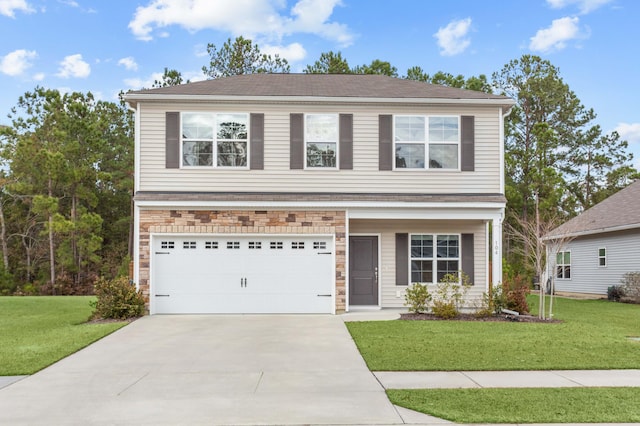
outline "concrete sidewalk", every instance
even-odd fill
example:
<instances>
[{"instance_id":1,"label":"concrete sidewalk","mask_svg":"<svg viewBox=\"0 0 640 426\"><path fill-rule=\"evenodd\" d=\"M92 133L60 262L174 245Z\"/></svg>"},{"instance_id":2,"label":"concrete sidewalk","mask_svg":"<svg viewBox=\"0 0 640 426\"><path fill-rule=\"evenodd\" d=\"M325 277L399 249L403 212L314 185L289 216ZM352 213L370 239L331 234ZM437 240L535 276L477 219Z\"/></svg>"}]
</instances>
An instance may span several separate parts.
<instances>
[{"instance_id":1,"label":"concrete sidewalk","mask_svg":"<svg viewBox=\"0 0 640 426\"><path fill-rule=\"evenodd\" d=\"M640 370L568 370L546 371L484 371L430 372L373 372L376 377L385 389L419 389L430 388L434 389L457 388L550 388L573 387L640 387Z\"/></svg>"}]
</instances>

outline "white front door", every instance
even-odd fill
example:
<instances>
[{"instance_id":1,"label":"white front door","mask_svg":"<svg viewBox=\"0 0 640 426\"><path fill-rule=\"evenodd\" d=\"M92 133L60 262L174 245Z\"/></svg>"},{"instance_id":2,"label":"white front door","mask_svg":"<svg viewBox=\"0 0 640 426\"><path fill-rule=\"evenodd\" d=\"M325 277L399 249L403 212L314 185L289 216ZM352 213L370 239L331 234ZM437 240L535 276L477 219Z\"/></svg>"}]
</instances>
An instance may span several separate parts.
<instances>
[{"instance_id":1,"label":"white front door","mask_svg":"<svg viewBox=\"0 0 640 426\"><path fill-rule=\"evenodd\" d=\"M151 291L151 313L332 313L334 304L334 264L333 241L332 237L286 236L267 237L259 236L217 236L213 237L191 236L163 236L157 235L153 237Z\"/></svg>"}]
</instances>

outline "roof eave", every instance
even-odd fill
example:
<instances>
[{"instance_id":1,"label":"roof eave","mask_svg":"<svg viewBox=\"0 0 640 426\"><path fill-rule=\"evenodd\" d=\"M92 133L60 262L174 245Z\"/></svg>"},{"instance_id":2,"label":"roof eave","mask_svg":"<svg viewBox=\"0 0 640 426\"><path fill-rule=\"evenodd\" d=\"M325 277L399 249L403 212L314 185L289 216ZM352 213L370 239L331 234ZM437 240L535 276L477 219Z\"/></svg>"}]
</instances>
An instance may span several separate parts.
<instances>
[{"instance_id":1,"label":"roof eave","mask_svg":"<svg viewBox=\"0 0 640 426\"><path fill-rule=\"evenodd\" d=\"M614 232L635 229L640 229L640 223L636 223L632 224L622 225L619 226L593 229L562 234L547 235L542 238L543 241L548 241L560 239L565 238L574 238L584 236L591 235Z\"/></svg>"},{"instance_id":2,"label":"roof eave","mask_svg":"<svg viewBox=\"0 0 640 426\"><path fill-rule=\"evenodd\" d=\"M509 109L516 104L514 100L507 98L501 99L485 98L473 99L457 98L424 98L416 97L406 98L352 97L303 96L277 96L215 95L158 94L129 93L124 95L124 99L132 105L142 101L202 102L237 102L276 103L288 102L309 103L313 102L336 103L407 104L446 104L494 105Z\"/></svg>"}]
</instances>

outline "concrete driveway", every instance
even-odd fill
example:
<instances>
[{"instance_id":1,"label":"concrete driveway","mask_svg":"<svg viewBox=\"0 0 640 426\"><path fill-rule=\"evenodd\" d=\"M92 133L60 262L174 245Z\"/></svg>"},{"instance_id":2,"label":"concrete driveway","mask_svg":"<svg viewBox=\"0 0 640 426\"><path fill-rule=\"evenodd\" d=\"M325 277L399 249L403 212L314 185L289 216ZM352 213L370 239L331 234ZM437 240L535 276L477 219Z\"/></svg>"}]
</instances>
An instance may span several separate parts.
<instances>
[{"instance_id":1,"label":"concrete driveway","mask_svg":"<svg viewBox=\"0 0 640 426\"><path fill-rule=\"evenodd\" d=\"M366 367L341 319L336 316L305 315L213 316L161 316L145 317L75 354L38 373L0 390L0 424L112 425L313 424L398 424L404 421L386 397L382 387Z\"/></svg>"}]
</instances>

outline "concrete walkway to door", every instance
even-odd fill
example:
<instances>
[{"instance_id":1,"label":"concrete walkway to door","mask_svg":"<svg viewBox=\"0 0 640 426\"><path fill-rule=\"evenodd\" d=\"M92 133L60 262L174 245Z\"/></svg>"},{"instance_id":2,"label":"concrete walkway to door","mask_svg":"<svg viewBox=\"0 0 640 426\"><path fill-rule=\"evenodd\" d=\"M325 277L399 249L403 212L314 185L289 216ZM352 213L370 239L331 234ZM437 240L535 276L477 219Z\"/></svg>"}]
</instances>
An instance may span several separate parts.
<instances>
[{"instance_id":1,"label":"concrete walkway to door","mask_svg":"<svg viewBox=\"0 0 640 426\"><path fill-rule=\"evenodd\" d=\"M310 424L402 424L401 410L396 409L388 400L381 385L366 367L340 317L327 315L245 315L212 316L159 316L145 317L46 369L0 390L0 424L27 425L121 425ZM425 416L412 421L429 424L430 417Z\"/></svg>"}]
</instances>

